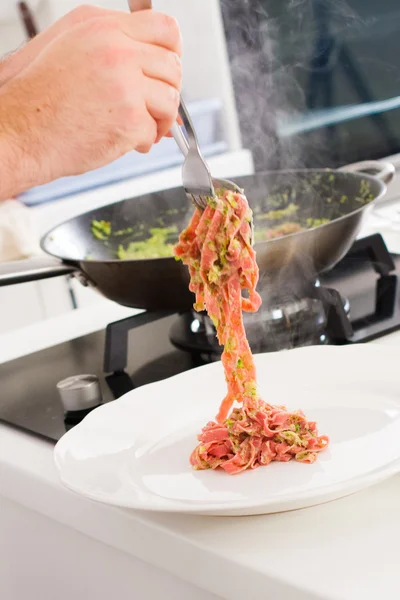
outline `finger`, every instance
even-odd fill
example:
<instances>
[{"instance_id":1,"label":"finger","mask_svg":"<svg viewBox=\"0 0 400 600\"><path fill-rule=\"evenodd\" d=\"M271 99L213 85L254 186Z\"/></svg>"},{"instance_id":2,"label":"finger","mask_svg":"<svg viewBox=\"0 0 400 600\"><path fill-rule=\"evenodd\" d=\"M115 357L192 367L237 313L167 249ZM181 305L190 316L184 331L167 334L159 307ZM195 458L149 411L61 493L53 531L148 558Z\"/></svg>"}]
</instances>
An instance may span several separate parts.
<instances>
[{"instance_id":1,"label":"finger","mask_svg":"<svg viewBox=\"0 0 400 600\"><path fill-rule=\"evenodd\" d=\"M157 141L167 134L176 118L177 120L180 96L176 88L158 80L152 79L146 79L146 91L145 95L146 101L146 107L152 118L156 120L158 124L158 130Z\"/></svg>"},{"instance_id":2,"label":"finger","mask_svg":"<svg viewBox=\"0 0 400 600\"><path fill-rule=\"evenodd\" d=\"M159 46L176 53L181 57L182 51L182 43L180 31L177 21L173 17L150 10L146 10L130 14L126 14L122 13L114 16L118 19L124 33L134 40Z\"/></svg>"},{"instance_id":3,"label":"finger","mask_svg":"<svg viewBox=\"0 0 400 600\"><path fill-rule=\"evenodd\" d=\"M178 114L177 122L179 126L183 126L183 124L182 120L179 116ZM171 138L173 137L173 133L170 131L164 136L167 137Z\"/></svg>"},{"instance_id":4,"label":"finger","mask_svg":"<svg viewBox=\"0 0 400 600\"><path fill-rule=\"evenodd\" d=\"M179 55L166 49L148 44L141 43L136 45L141 56L141 64L142 70L145 76L154 79L162 81L180 90L182 81L182 65Z\"/></svg>"},{"instance_id":5,"label":"finger","mask_svg":"<svg viewBox=\"0 0 400 600\"><path fill-rule=\"evenodd\" d=\"M178 125L183 126L183 122L180 116L178 115L177 121ZM172 132L170 131L168 131L165 135L164 137L172 138L173 136Z\"/></svg>"},{"instance_id":6,"label":"finger","mask_svg":"<svg viewBox=\"0 0 400 600\"><path fill-rule=\"evenodd\" d=\"M156 141L157 136L158 132L158 124L156 120L147 112L147 116L141 119L139 130L136 126L132 132L132 137L135 142L134 148L137 152L142 153L148 153Z\"/></svg>"},{"instance_id":7,"label":"finger","mask_svg":"<svg viewBox=\"0 0 400 600\"><path fill-rule=\"evenodd\" d=\"M35 50L36 53L43 48L61 34L69 30L73 27L89 20L92 19L104 17L109 17L114 12L95 6L79 6L62 17L37 35L29 44L30 47Z\"/></svg>"}]
</instances>

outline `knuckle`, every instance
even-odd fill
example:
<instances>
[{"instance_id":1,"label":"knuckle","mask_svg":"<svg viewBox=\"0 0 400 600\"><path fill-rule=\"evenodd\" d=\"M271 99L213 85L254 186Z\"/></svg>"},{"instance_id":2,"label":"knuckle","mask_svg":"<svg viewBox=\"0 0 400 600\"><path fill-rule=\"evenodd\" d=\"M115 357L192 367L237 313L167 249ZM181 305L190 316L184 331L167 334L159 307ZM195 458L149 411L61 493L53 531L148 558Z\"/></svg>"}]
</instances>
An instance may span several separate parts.
<instances>
[{"instance_id":1,"label":"knuckle","mask_svg":"<svg viewBox=\"0 0 400 600\"><path fill-rule=\"evenodd\" d=\"M180 95L178 90L174 87L173 86L169 86L168 94L169 100L170 111L174 116L177 111L180 103Z\"/></svg>"},{"instance_id":2,"label":"knuckle","mask_svg":"<svg viewBox=\"0 0 400 600\"><path fill-rule=\"evenodd\" d=\"M181 54L181 34L177 19L169 15L165 14L161 15L162 21L162 25L167 32L167 34L171 42L173 48L175 49L176 53Z\"/></svg>"},{"instance_id":3,"label":"knuckle","mask_svg":"<svg viewBox=\"0 0 400 600\"><path fill-rule=\"evenodd\" d=\"M169 60L170 64L175 76L176 83L180 86L182 79L182 63L178 54L173 52L170 52Z\"/></svg>"},{"instance_id":4,"label":"knuckle","mask_svg":"<svg viewBox=\"0 0 400 600\"><path fill-rule=\"evenodd\" d=\"M152 143L142 143L144 144L140 144L135 147L136 152L140 153L141 154L145 154L149 153L153 145Z\"/></svg>"},{"instance_id":5,"label":"knuckle","mask_svg":"<svg viewBox=\"0 0 400 600\"><path fill-rule=\"evenodd\" d=\"M164 119L169 120L173 120L177 118L178 109L180 100L179 92L172 86L167 84L163 84L159 91L158 108L158 112Z\"/></svg>"},{"instance_id":6,"label":"knuckle","mask_svg":"<svg viewBox=\"0 0 400 600\"><path fill-rule=\"evenodd\" d=\"M157 125L154 120L149 118L144 122L141 123L138 133L137 146L139 152L145 153L149 152L153 145L157 136Z\"/></svg>"},{"instance_id":7,"label":"knuckle","mask_svg":"<svg viewBox=\"0 0 400 600\"><path fill-rule=\"evenodd\" d=\"M159 49L155 55L161 68L163 72L163 76L162 80L178 89L180 89L182 81L182 64L179 55L175 52L163 49Z\"/></svg>"}]
</instances>

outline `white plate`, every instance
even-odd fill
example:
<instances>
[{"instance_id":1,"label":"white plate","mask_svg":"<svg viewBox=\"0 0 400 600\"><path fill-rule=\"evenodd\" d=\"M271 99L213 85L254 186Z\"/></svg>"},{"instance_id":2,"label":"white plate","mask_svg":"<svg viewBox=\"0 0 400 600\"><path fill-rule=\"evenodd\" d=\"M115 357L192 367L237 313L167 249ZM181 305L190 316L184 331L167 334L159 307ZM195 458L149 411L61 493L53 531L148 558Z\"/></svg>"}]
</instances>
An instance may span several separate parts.
<instances>
[{"instance_id":1,"label":"white plate","mask_svg":"<svg viewBox=\"0 0 400 600\"><path fill-rule=\"evenodd\" d=\"M207 421L214 417L226 390L221 363L217 363L196 369L161 382L138 388L118 400L94 410L77 426L64 435L55 448L55 461L64 485L89 498L114 505L146 510L217 515L244 515L277 512L310 506L342 497L371 485L397 472L400 465L400 389L399 358L393 348L363 345L340 347L315 347L255 356L261 395L269 403L284 404L290 409L302 408L309 419L317 420L320 433L330 435L331 445L313 465L292 462L277 463L235 476L218 471L193 471L189 464L189 454L196 444L196 436Z\"/></svg>"}]
</instances>

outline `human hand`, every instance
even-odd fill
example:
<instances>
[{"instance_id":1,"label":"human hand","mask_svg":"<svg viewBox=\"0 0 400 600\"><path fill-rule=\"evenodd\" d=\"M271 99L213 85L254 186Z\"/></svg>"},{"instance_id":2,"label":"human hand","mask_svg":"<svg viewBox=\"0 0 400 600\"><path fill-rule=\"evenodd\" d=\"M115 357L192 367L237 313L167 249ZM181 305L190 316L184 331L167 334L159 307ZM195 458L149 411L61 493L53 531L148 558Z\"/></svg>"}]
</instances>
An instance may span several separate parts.
<instances>
[{"instance_id":1,"label":"human hand","mask_svg":"<svg viewBox=\"0 0 400 600\"><path fill-rule=\"evenodd\" d=\"M0 64L0 86L14 77L33 62L44 48L56 38L63 33L77 25L92 19L110 15L113 11L107 10L91 5L80 5L62 17L53 24L38 34L26 44L6 57ZM143 10L146 0L132 0L132 10Z\"/></svg>"},{"instance_id":2,"label":"human hand","mask_svg":"<svg viewBox=\"0 0 400 600\"><path fill-rule=\"evenodd\" d=\"M66 175L74 175L106 164L132 149L146 153L156 141L166 134L177 117L181 79L181 40L178 25L173 18L151 11L142 11L132 14L114 11L101 11L101 16L86 19L53 37L52 41L37 46L37 55L0 89L0 120L5 137L14 142L14 150L23 148L24 160L30 164L31 180L35 171L40 184Z\"/></svg>"}]
</instances>

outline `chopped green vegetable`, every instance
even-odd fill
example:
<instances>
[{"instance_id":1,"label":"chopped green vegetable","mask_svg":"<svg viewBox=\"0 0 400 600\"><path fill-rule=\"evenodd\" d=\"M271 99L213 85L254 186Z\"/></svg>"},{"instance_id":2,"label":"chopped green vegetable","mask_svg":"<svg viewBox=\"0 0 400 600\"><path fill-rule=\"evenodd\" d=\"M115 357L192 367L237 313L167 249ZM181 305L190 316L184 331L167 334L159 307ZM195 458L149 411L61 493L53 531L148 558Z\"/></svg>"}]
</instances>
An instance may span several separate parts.
<instances>
[{"instance_id":1,"label":"chopped green vegetable","mask_svg":"<svg viewBox=\"0 0 400 600\"><path fill-rule=\"evenodd\" d=\"M293 431L287 430L288 431L283 431L279 433L279 436L286 442L290 445L302 446L303 444L301 439L299 435Z\"/></svg>"},{"instance_id":2,"label":"chopped green vegetable","mask_svg":"<svg viewBox=\"0 0 400 600\"><path fill-rule=\"evenodd\" d=\"M236 339L234 338L228 338L228 339L225 344L225 349L227 352L231 352L235 350L236 346Z\"/></svg>"},{"instance_id":3,"label":"chopped green vegetable","mask_svg":"<svg viewBox=\"0 0 400 600\"><path fill-rule=\"evenodd\" d=\"M133 228L131 227L124 229L113 232L112 231L112 235L118 237L126 235L133 233Z\"/></svg>"},{"instance_id":4,"label":"chopped green vegetable","mask_svg":"<svg viewBox=\"0 0 400 600\"><path fill-rule=\"evenodd\" d=\"M326 224L330 222L330 220L326 218L320 219L316 219L310 218L306 220L307 228L313 228Z\"/></svg>"},{"instance_id":5,"label":"chopped green vegetable","mask_svg":"<svg viewBox=\"0 0 400 600\"><path fill-rule=\"evenodd\" d=\"M102 220L102 221L93 220L91 224L91 229L93 234L97 239L102 240L106 240L111 234L111 223L107 221Z\"/></svg>"},{"instance_id":6,"label":"chopped green vegetable","mask_svg":"<svg viewBox=\"0 0 400 600\"><path fill-rule=\"evenodd\" d=\"M210 317L212 321L214 326L217 327L218 327L219 322L218 318L212 315L211 317Z\"/></svg>"},{"instance_id":7,"label":"chopped green vegetable","mask_svg":"<svg viewBox=\"0 0 400 600\"><path fill-rule=\"evenodd\" d=\"M177 235L177 226L166 228L153 228L149 230L151 235L147 240L130 242L126 249L121 244L118 248L117 256L121 260L129 260L168 257L172 257L174 253L173 251L174 245L169 242L169 237L174 234Z\"/></svg>"},{"instance_id":8,"label":"chopped green vegetable","mask_svg":"<svg viewBox=\"0 0 400 600\"><path fill-rule=\"evenodd\" d=\"M258 220L279 220L283 219L288 216L295 214L299 210L299 206L291 202L286 208L278 210L273 210L266 213L258 216Z\"/></svg>"},{"instance_id":9,"label":"chopped green vegetable","mask_svg":"<svg viewBox=\"0 0 400 600\"><path fill-rule=\"evenodd\" d=\"M301 461L305 459L312 454L310 451L306 450L299 452L295 455L296 460Z\"/></svg>"},{"instance_id":10,"label":"chopped green vegetable","mask_svg":"<svg viewBox=\"0 0 400 600\"><path fill-rule=\"evenodd\" d=\"M209 271L208 275L208 279L210 283L216 283L220 277L221 273L221 268L217 266L219 265L214 264Z\"/></svg>"}]
</instances>

